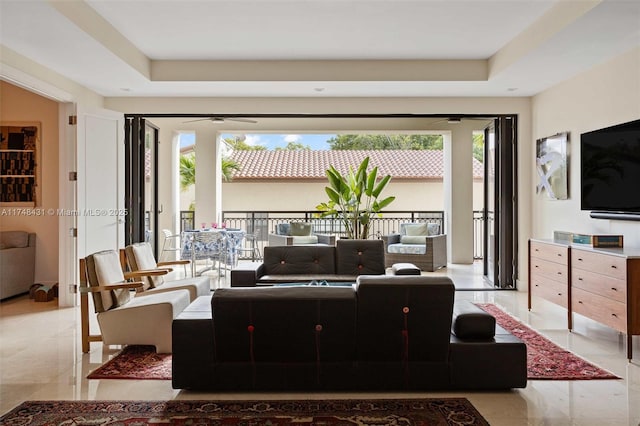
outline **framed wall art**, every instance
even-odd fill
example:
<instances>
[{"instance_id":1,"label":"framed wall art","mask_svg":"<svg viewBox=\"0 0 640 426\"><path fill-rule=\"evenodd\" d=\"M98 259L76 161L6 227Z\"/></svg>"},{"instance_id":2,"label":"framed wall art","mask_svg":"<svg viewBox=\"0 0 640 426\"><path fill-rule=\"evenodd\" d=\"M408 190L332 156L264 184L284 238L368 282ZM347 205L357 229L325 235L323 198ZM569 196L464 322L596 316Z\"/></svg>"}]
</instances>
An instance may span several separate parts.
<instances>
[{"instance_id":1,"label":"framed wall art","mask_svg":"<svg viewBox=\"0 0 640 426\"><path fill-rule=\"evenodd\" d=\"M569 139L569 133L565 132L536 140L536 166L537 180L536 193L546 193L549 199L558 200L564 200L568 199L568 176L567 147Z\"/></svg>"}]
</instances>

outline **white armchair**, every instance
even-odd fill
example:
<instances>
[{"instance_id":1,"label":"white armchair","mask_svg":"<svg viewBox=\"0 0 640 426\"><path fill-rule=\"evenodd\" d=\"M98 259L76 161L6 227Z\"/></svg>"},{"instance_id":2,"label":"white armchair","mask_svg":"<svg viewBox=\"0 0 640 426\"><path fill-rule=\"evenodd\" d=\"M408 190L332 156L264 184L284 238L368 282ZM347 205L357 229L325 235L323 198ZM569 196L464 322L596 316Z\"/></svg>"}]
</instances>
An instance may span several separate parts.
<instances>
[{"instance_id":1,"label":"white armchair","mask_svg":"<svg viewBox=\"0 0 640 426\"><path fill-rule=\"evenodd\" d=\"M190 304L189 291L181 290L151 294L140 297L132 295L132 289L140 290L143 282L126 282L118 254L115 250L106 250L88 256L80 260L81 329L83 353L89 352L91 341L102 341L106 345L151 345L156 347L157 353L172 353L172 321ZM88 293L93 296L93 302L101 334L90 334Z\"/></svg>"}]
</instances>

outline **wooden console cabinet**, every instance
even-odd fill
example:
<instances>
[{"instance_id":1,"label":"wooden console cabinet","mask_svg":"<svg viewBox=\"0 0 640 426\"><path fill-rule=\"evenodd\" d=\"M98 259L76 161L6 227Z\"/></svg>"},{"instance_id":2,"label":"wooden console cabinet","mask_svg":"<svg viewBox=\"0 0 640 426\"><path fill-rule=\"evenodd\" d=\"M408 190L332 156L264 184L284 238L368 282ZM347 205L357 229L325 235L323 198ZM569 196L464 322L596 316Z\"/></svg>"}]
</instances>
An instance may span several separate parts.
<instances>
[{"instance_id":1,"label":"wooden console cabinet","mask_svg":"<svg viewBox=\"0 0 640 426\"><path fill-rule=\"evenodd\" d=\"M543 240L529 240L529 309L531 309L531 296L538 296L567 308L568 314L568 328L572 329L572 313L577 313L626 334L627 338L627 357L632 360L632 335L640 335L640 249L610 249L592 248L580 245L556 243Z\"/></svg>"},{"instance_id":2,"label":"wooden console cabinet","mask_svg":"<svg viewBox=\"0 0 640 426\"><path fill-rule=\"evenodd\" d=\"M572 318L570 304L569 246L568 245L539 240L529 240L528 309L531 310L532 304L532 296L540 297L567 309L567 318L568 328L572 330Z\"/></svg>"}]
</instances>

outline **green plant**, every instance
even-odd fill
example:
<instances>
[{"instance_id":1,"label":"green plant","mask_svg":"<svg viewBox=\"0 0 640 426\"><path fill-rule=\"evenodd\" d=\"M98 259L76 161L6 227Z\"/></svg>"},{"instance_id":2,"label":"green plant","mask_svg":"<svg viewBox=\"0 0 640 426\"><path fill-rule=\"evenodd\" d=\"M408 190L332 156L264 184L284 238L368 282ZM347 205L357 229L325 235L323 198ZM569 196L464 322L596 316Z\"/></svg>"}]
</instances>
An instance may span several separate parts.
<instances>
[{"instance_id":1,"label":"green plant","mask_svg":"<svg viewBox=\"0 0 640 426\"><path fill-rule=\"evenodd\" d=\"M355 172L351 166L347 175L342 175L332 164L326 172L326 174L330 185L324 188L330 200L316 206L316 210L320 211L320 217L338 216L344 225L347 237L353 239L366 239L369 235L370 220L374 216L381 216L380 211L396 199L393 195L378 201L378 197L392 177L388 174L378 181L378 166L367 172L370 157L366 157Z\"/></svg>"}]
</instances>

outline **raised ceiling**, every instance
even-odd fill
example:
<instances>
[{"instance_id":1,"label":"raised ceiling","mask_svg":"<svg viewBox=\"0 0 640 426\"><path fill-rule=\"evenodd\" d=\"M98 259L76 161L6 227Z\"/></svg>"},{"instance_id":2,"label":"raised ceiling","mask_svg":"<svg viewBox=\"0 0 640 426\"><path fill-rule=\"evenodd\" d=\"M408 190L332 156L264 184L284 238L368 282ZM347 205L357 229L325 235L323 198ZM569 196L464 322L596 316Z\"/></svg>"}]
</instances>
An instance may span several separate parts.
<instances>
[{"instance_id":1,"label":"raised ceiling","mask_svg":"<svg viewBox=\"0 0 640 426\"><path fill-rule=\"evenodd\" d=\"M46 67L106 97L149 96L300 97L531 96L600 63L640 45L640 0L575 1L521 0L502 1L466 0L447 1L433 0L235 0L165 1L97 0L78 1L0 0L0 44L7 49Z\"/></svg>"}]
</instances>

